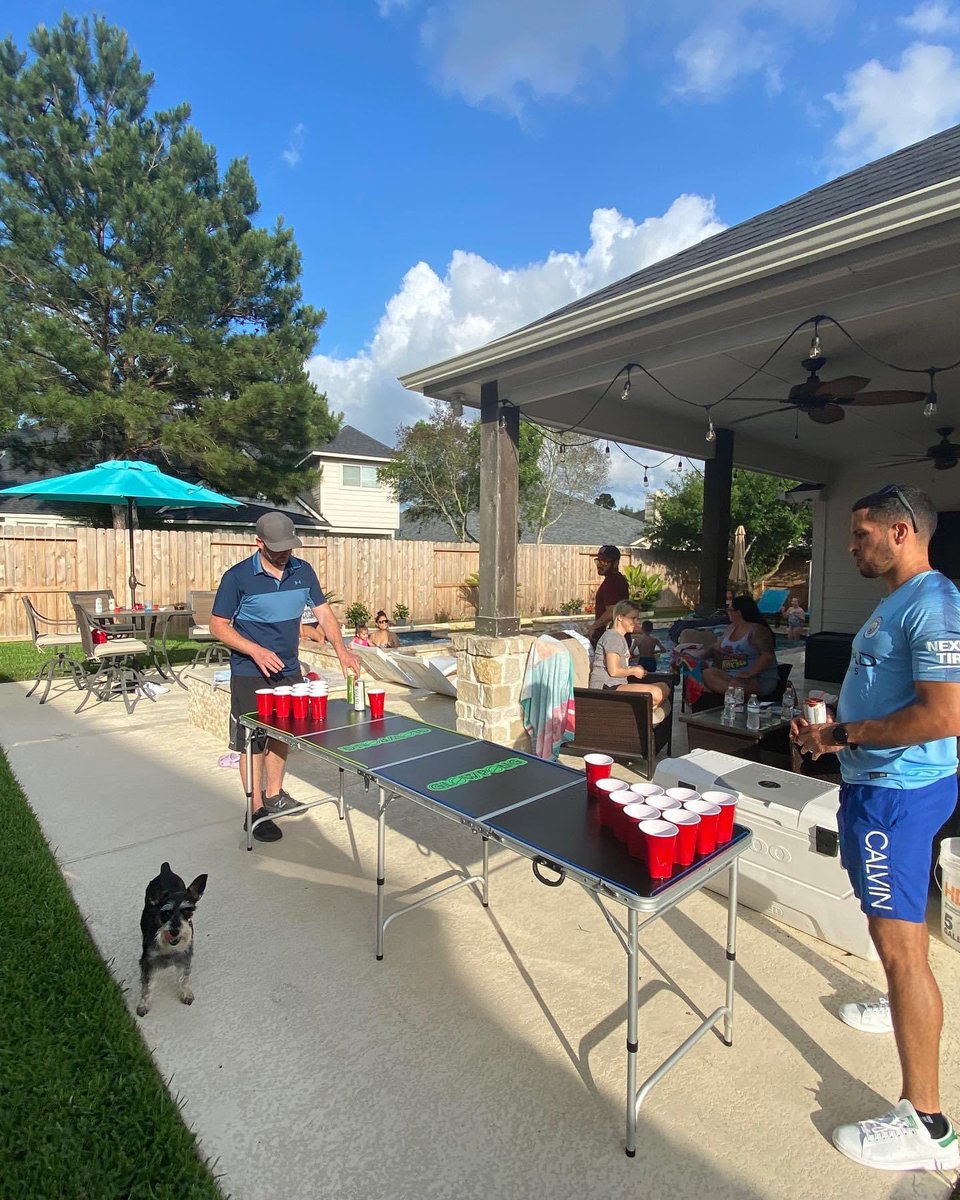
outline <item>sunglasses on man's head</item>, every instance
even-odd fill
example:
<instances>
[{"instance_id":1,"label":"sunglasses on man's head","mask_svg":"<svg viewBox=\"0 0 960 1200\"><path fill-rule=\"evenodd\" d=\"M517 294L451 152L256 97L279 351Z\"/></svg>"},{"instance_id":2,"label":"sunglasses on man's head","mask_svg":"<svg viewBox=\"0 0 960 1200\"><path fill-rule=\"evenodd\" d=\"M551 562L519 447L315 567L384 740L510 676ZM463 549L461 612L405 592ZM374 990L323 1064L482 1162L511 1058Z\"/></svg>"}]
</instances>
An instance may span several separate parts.
<instances>
[{"instance_id":1,"label":"sunglasses on man's head","mask_svg":"<svg viewBox=\"0 0 960 1200\"><path fill-rule=\"evenodd\" d=\"M895 484L891 484L886 486L877 493L878 497L884 498L892 496L897 499L908 513L915 533L918 533L918 525L915 511L899 486Z\"/></svg>"}]
</instances>

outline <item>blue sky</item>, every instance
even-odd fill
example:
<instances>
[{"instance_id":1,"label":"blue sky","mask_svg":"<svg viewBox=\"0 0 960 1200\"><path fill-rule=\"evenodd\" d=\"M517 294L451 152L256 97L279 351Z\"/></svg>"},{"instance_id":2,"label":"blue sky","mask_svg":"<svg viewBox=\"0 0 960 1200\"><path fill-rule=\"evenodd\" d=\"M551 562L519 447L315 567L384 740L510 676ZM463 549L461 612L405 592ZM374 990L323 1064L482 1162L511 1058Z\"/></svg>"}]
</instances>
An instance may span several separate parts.
<instances>
[{"instance_id":1,"label":"blue sky","mask_svg":"<svg viewBox=\"0 0 960 1200\"><path fill-rule=\"evenodd\" d=\"M267 224L279 215L294 228L303 256L305 298L329 314L309 370L347 421L391 444L397 424L423 415L423 400L399 389L397 374L471 348L721 229L801 193L839 173L960 121L960 0L675 0L668 5L629 0L292 0L283 3L105 3L96 10L127 29L144 65L155 73L154 108L188 100L197 126L225 163L233 156L249 157ZM1 26L22 49L37 22L56 23L63 3L7 1ZM635 470L622 456L611 455L611 490L619 502L641 498Z\"/></svg>"}]
</instances>

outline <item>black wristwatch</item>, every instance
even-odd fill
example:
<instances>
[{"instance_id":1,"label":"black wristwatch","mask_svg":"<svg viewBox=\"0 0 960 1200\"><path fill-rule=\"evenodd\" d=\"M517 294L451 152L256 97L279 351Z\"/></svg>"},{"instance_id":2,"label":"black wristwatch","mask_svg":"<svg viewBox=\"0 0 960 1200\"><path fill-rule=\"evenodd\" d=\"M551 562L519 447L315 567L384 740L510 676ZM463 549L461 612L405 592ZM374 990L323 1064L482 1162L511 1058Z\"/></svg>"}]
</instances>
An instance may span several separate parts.
<instances>
[{"instance_id":1,"label":"black wristwatch","mask_svg":"<svg viewBox=\"0 0 960 1200\"><path fill-rule=\"evenodd\" d=\"M840 723L832 725L831 734L834 744L844 746L848 745L848 730L845 724Z\"/></svg>"}]
</instances>

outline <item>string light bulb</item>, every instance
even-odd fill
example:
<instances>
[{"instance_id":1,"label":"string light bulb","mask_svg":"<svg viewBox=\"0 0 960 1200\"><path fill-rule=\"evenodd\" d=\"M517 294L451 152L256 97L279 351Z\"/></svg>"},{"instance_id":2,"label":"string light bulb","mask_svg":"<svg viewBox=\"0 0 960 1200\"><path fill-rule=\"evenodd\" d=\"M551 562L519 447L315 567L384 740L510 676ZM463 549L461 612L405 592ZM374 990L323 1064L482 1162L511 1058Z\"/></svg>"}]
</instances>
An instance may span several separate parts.
<instances>
[{"instance_id":1,"label":"string light bulb","mask_svg":"<svg viewBox=\"0 0 960 1200\"><path fill-rule=\"evenodd\" d=\"M605 455L608 456L610 455L610 445L608 440L605 447Z\"/></svg>"},{"instance_id":2,"label":"string light bulb","mask_svg":"<svg viewBox=\"0 0 960 1200\"><path fill-rule=\"evenodd\" d=\"M647 469L645 466L643 477L643 487L647 487L649 482L648 479Z\"/></svg>"},{"instance_id":3,"label":"string light bulb","mask_svg":"<svg viewBox=\"0 0 960 1200\"><path fill-rule=\"evenodd\" d=\"M627 365L627 375L621 394L621 401L627 401L629 398L631 390L631 380L630 376L631 372L631 367Z\"/></svg>"},{"instance_id":4,"label":"string light bulb","mask_svg":"<svg viewBox=\"0 0 960 1200\"><path fill-rule=\"evenodd\" d=\"M683 464L682 459L677 459L676 470L678 473L682 473L683 469Z\"/></svg>"},{"instance_id":5,"label":"string light bulb","mask_svg":"<svg viewBox=\"0 0 960 1200\"><path fill-rule=\"evenodd\" d=\"M808 357L812 359L818 359L823 357L821 343L818 333L816 331L811 340Z\"/></svg>"},{"instance_id":6,"label":"string light bulb","mask_svg":"<svg viewBox=\"0 0 960 1200\"><path fill-rule=\"evenodd\" d=\"M930 389L927 395L923 413L923 417L931 417L936 415L938 410L937 397L934 385L934 381L936 372L935 369L929 369L930 381Z\"/></svg>"},{"instance_id":7,"label":"string light bulb","mask_svg":"<svg viewBox=\"0 0 960 1200\"><path fill-rule=\"evenodd\" d=\"M708 412L708 428L705 437L706 442L710 443L716 440L716 432L712 421L712 417Z\"/></svg>"}]
</instances>

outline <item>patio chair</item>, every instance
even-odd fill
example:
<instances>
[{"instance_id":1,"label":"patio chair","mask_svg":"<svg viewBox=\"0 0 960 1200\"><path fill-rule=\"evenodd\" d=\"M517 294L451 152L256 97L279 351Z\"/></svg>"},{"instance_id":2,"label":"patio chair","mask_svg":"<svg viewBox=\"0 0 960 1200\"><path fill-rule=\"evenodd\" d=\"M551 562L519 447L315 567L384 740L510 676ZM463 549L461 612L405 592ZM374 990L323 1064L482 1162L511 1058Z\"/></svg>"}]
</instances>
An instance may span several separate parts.
<instances>
[{"instance_id":1,"label":"patio chair","mask_svg":"<svg viewBox=\"0 0 960 1200\"><path fill-rule=\"evenodd\" d=\"M655 771L659 752L666 748L668 757L672 754L673 712L669 701L663 706L663 717L655 720L653 697L648 693L579 688L574 688L576 739L563 747L564 752L607 754L619 761L639 763L645 777L651 779ZM650 675L649 680L656 682L671 682L671 677Z\"/></svg>"},{"instance_id":2,"label":"patio chair","mask_svg":"<svg viewBox=\"0 0 960 1200\"><path fill-rule=\"evenodd\" d=\"M449 656L437 656L436 658L422 659L412 656L403 656L402 670L414 680L412 686L457 698L456 659Z\"/></svg>"},{"instance_id":3,"label":"patio chair","mask_svg":"<svg viewBox=\"0 0 960 1200\"><path fill-rule=\"evenodd\" d=\"M83 688L84 673L79 663L65 653L69 647L82 645L81 636L74 624L68 621L58 621L42 615L25 593L21 598L25 608L32 641L35 648L40 652L53 651L43 662L39 668L33 685L26 695L30 697L45 678L46 685L39 704L46 702L53 680L57 675L70 676L78 690ZM41 626L48 627L49 632L41 632Z\"/></svg>"},{"instance_id":4,"label":"patio chair","mask_svg":"<svg viewBox=\"0 0 960 1200\"><path fill-rule=\"evenodd\" d=\"M759 612L767 618L773 618L772 624L779 625L782 614L781 610L790 593L790 589L782 588L769 588L764 591L757 604Z\"/></svg>"},{"instance_id":5,"label":"patio chair","mask_svg":"<svg viewBox=\"0 0 960 1200\"><path fill-rule=\"evenodd\" d=\"M95 611L97 598L101 600L103 614L113 613L114 608L118 606L112 589L100 589L100 590L68 591L67 596L71 605L75 608L78 604L90 610ZM108 632L112 635L119 634L128 635L135 632L135 625L130 621L114 620Z\"/></svg>"},{"instance_id":6,"label":"patio chair","mask_svg":"<svg viewBox=\"0 0 960 1200\"><path fill-rule=\"evenodd\" d=\"M149 654L149 647L144 641L129 637L112 637L100 645L93 640L94 629L99 627L86 610L77 603L74 607L84 653L90 665L83 678L85 694L75 710L78 714L92 695L99 701L110 700L117 691L121 693L127 713L133 713L131 698L145 695L155 702L155 697L144 685L146 681L136 656Z\"/></svg>"},{"instance_id":7,"label":"patio chair","mask_svg":"<svg viewBox=\"0 0 960 1200\"><path fill-rule=\"evenodd\" d=\"M371 677L379 682L397 683L407 687L422 686L416 682L401 663L389 653L378 647L367 647L351 646L350 651L355 654Z\"/></svg>"},{"instance_id":8,"label":"patio chair","mask_svg":"<svg viewBox=\"0 0 960 1200\"><path fill-rule=\"evenodd\" d=\"M196 590L187 592L187 604L192 613L189 635L190 640L207 644L205 649L198 649L190 665L195 667L202 661L205 666L209 666L211 662L218 663L228 661L230 652L228 647L210 633L209 624L216 592L211 590Z\"/></svg>"}]
</instances>

